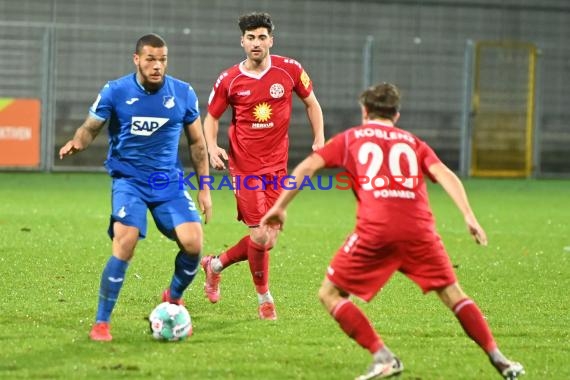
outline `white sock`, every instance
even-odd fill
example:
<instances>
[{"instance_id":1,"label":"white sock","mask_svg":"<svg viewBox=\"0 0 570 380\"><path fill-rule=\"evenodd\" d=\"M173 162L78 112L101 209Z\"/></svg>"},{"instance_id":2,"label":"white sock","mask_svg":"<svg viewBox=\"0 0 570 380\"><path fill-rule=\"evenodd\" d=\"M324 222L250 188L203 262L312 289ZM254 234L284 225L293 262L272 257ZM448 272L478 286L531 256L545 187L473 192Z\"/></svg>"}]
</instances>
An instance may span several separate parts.
<instances>
[{"instance_id":1,"label":"white sock","mask_svg":"<svg viewBox=\"0 0 570 380\"><path fill-rule=\"evenodd\" d=\"M258 298L258 302L260 305L267 302L272 303L274 303L274 300L270 292L268 291L264 294L257 294Z\"/></svg>"},{"instance_id":2,"label":"white sock","mask_svg":"<svg viewBox=\"0 0 570 380\"><path fill-rule=\"evenodd\" d=\"M219 273L223 270L223 266L220 259L218 257L214 257L210 262L210 264L211 268L214 273Z\"/></svg>"},{"instance_id":3,"label":"white sock","mask_svg":"<svg viewBox=\"0 0 570 380\"><path fill-rule=\"evenodd\" d=\"M493 363L498 363L496 362L503 363L508 363L509 361L501 352L497 347L496 349L488 353L488 354L491 359Z\"/></svg>"},{"instance_id":4,"label":"white sock","mask_svg":"<svg viewBox=\"0 0 570 380\"><path fill-rule=\"evenodd\" d=\"M373 354L373 358L374 362L379 363L389 363L394 359L394 355L388 347L384 345L380 350Z\"/></svg>"}]
</instances>

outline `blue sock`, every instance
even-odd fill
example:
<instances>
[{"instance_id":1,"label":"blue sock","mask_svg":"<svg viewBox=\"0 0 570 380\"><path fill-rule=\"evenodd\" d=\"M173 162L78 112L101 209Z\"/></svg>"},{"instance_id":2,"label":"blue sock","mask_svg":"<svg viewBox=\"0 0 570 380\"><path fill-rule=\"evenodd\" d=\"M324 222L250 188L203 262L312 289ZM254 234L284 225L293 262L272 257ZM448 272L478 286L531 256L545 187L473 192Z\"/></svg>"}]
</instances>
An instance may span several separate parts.
<instances>
[{"instance_id":1,"label":"blue sock","mask_svg":"<svg viewBox=\"0 0 570 380\"><path fill-rule=\"evenodd\" d=\"M181 299L184 291L190 284L198 271L198 266L200 259L200 255L189 255L181 251L177 255L175 261L175 267L174 274L171 281L170 288L170 294L172 299Z\"/></svg>"},{"instance_id":2,"label":"blue sock","mask_svg":"<svg viewBox=\"0 0 570 380\"><path fill-rule=\"evenodd\" d=\"M102 273L100 286L98 307L97 311L96 320L98 322L109 322L111 314L116 302L121 288L124 282L125 274L128 266L128 262L119 259L111 255Z\"/></svg>"}]
</instances>

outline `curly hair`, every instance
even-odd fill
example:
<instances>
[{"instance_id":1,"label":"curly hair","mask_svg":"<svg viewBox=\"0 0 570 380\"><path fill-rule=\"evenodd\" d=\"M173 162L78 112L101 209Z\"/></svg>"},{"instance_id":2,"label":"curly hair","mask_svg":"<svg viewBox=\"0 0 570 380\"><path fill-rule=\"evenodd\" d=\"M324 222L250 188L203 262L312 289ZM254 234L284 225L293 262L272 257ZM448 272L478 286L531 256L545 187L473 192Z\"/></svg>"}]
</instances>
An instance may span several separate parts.
<instances>
[{"instance_id":1,"label":"curly hair","mask_svg":"<svg viewBox=\"0 0 570 380\"><path fill-rule=\"evenodd\" d=\"M245 14L239 17L238 22L239 27L243 36L246 31L253 30L259 28L266 28L270 35L274 29L274 25L269 14L261 12L253 12L251 13Z\"/></svg>"}]
</instances>

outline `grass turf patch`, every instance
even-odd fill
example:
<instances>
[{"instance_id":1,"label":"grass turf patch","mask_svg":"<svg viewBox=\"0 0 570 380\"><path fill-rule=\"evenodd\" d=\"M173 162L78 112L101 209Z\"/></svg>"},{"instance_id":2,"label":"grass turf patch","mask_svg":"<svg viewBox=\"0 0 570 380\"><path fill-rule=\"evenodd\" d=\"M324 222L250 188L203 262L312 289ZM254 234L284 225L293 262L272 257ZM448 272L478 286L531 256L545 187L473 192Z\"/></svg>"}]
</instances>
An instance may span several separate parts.
<instances>
[{"instance_id":1,"label":"grass turf patch","mask_svg":"<svg viewBox=\"0 0 570 380\"><path fill-rule=\"evenodd\" d=\"M276 301L278 321L258 321L256 296L247 264L238 264L223 272L221 302L211 305L202 294L203 276L201 272L184 296L194 324L194 334L187 342L163 343L153 341L148 330L147 315L160 300L160 294L170 281L177 246L159 234L149 217L148 237L139 243L113 316L113 343L91 342L86 338L95 314L100 273L111 252L107 234L110 206L110 179L104 174L0 173L0 290L0 378L21 379L29 378L238 379L352 379L369 365L370 355L347 338L319 304L316 293L330 259L354 225L355 204L351 191L303 191L290 208L288 221L271 256L271 289ZM492 180L472 179L465 182L474 209L490 238L486 249L473 243L457 210L439 185L430 185L430 197L438 227L465 291L480 304L504 353L523 363L528 371L525 379L570 378L566 361L570 353L569 306L567 293L570 288L570 226L568 220L570 182L561 180ZM389 347L400 356L406 367L401 379L468 379L499 378L479 348L465 336L453 315L432 295L423 296L414 284L398 273L371 304L356 303L363 308ZM205 253L219 253L236 242L248 231L236 219L235 203L230 190L213 191L214 219L205 228Z\"/></svg>"}]
</instances>

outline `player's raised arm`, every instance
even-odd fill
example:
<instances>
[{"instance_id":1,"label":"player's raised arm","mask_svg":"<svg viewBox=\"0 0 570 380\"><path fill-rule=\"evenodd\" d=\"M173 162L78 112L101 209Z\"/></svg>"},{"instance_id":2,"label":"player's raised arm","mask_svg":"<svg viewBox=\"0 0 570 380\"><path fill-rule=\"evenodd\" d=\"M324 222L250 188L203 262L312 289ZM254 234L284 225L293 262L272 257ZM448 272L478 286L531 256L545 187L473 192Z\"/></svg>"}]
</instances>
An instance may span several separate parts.
<instances>
[{"instance_id":1,"label":"player's raised arm","mask_svg":"<svg viewBox=\"0 0 570 380\"><path fill-rule=\"evenodd\" d=\"M324 130L324 123L322 110L320 104L315 95L312 91L309 96L301 100L305 104L307 116L311 125L313 132L314 140L312 146L313 151L314 151L323 147L325 143Z\"/></svg>"},{"instance_id":2,"label":"player's raised arm","mask_svg":"<svg viewBox=\"0 0 570 380\"><path fill-rule=\"evenodd\" d=\"M429 166L429 171L442 186L452 199L463 215L465 222L470 233L478 244L485 246L487 245L487 239L486 234L482 227L479 224L473 212L469 203L468 198L461 180L443 163L437 163Z\"/></svg>"},{"instance_id":3,"label":"player's raised arm","mask_svg":"<svg viewBox=\"0 0 570 380\"><path fill-rule=\"evenodd\" d=\"M206 141L209 158L211 166L216 169L221 170L226 168L225 164L223 160L228 160L228 156L225 150L219 147L217 143L217 139L219 127L219 119L215 118L208 112L204 120L204 136Z\"/></svg>"},{"instance_id":4,"label":"player's raised arm","mask_svg":"<svg viewBox=\"0 0 570 380\"><path fill-rule=\"evenodd\" d=\"M60 160L64 157L86 149L100 132L104 125L105 121L88 116L84 122L76 131L72 140L70 140L60 149L59 154Z\"/></svg>"},{"instance_id":5,"label":"player's raised arm","mask_svg":"<svg viewBox=\"0 0 570 380\"><path fill-rule=\"evenodd\" d=\"M205 223L208 223L211 218L212 212L212 204L209 186L202 187L200 184L200 179L209 176L209 170L207 149L200 118L198 117L195 121L190 124L185 125L185 132L190 148L190 157L199 182L198 202L200 210L201 210L205 217Z\"/></svg>"}]
</instances>

